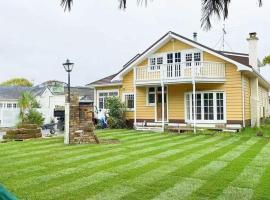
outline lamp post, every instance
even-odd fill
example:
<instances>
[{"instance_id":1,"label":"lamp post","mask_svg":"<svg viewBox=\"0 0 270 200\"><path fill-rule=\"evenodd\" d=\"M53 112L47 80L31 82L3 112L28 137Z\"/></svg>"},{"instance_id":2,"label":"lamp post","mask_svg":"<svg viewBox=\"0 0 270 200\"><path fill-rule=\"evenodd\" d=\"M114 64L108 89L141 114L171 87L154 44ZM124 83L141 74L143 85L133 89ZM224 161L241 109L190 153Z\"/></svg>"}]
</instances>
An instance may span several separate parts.
<instances>
[{"instance_id":1,"label":"lamp post","mask_svg":"<svg viewBox=\"0 0 270 200\"><path fill-rule=\"evenodd\" d=\"M63 63L64 68L67 73L68 71L68 103L70 103L70 73L71 73L73 69L74 63L71 63L68 58L65 63Z\"/></svg>"}]
</instances>

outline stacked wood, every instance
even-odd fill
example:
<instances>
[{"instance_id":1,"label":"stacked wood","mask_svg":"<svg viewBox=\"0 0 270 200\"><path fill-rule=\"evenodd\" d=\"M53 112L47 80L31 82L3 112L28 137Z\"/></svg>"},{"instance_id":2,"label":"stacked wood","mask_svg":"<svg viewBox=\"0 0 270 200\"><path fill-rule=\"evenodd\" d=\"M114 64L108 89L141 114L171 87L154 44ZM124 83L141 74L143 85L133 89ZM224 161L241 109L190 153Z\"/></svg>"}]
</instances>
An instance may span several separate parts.
<instances>
[{"instance_id":1,"label":"stacked wood","mask_svg":"<svg viewBox=\"0 0 270 200\"><path fill-rule=\"evenodd\" d=\"M21 124L23 125L19 125L18 128L9 130L6 133L3 138L6 139L13 139L17 140L22 139L39 138L42 137L41 129L36 125L34 124Z\"/></svg>"}]
</instances>

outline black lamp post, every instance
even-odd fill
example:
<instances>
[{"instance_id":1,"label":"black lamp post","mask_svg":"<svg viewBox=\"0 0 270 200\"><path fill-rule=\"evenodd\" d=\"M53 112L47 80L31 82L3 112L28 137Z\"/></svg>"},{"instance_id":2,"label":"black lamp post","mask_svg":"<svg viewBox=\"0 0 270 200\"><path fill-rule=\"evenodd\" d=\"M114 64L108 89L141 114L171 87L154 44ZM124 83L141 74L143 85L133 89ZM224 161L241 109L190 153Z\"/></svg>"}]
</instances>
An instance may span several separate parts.
<instances>
[{"instance_id":1,"label":"black lamp post","mask_svg":"<svg viewBox=\"0 0 270 200\"><path fill-rule=\"evenodd\" d=\"M65 67L66 72L68 72L68 103L70 103L70 74L73 69L74 63L71 63L68 58L64 64L63 62L64 69Z\"/></svg>"}]
</instances>

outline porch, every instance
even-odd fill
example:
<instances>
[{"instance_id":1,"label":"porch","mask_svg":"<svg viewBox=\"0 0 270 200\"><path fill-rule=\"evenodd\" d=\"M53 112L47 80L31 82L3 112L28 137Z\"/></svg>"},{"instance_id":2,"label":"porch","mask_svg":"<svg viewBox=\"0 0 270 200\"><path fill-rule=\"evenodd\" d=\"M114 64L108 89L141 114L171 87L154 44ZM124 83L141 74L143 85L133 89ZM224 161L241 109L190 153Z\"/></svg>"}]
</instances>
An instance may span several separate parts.
<instances>
[{"instance_id":1,"label":"porch","mask_svg":"<svg viewBox=\"0 0 270 200\"><path fill-rule=\"evenodd\" d=\"M191 83L184 83L180 84L163 84L144 86L136 86L134 98L134 125L136 129L143 130L163 131L167 128L179 130L194 130L194 127L204 129L223 130L234 129L238 130L242 128L243 123L241 118L236 119L231 118L227 118L227 95L223 83L196 83L195 89ZM234 114L241 115L241 108L238 110L234 110Z\"/></svg>"}]
</instances>

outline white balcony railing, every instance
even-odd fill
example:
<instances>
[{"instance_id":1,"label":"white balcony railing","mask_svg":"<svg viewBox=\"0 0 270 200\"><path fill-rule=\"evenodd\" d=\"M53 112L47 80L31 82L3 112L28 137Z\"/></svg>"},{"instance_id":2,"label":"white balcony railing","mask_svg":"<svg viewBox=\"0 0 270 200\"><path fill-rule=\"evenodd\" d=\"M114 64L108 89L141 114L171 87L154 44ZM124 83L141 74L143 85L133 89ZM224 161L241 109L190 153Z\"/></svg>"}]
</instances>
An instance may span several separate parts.
<instances>
[{"instance_id":1,"label":"white balcony railing","mask_svg":"<svg viewBox=\"0 0 270 200\"><path fill-rule=\"evenodd\" d=\"M183 63L177 63L160 65L154 66L150 66L136 67L136 82L145 82L158 81L163 80L164 82L171 81L192 80L193 72L195 79L202 80L206 80L225 79L225 63L209 62L185 62Z\"/></svg>"}]
</instances>

